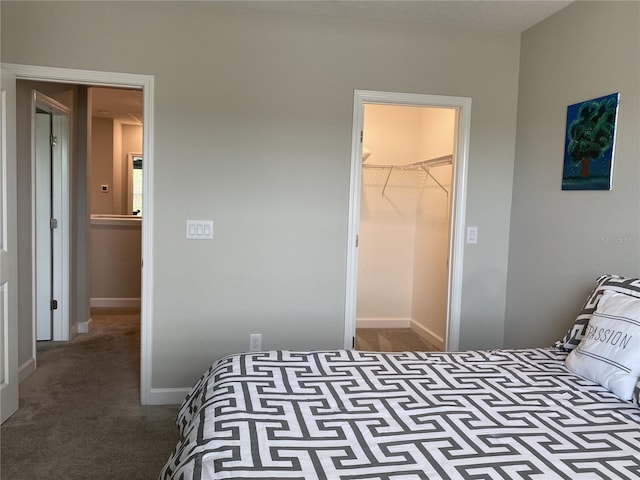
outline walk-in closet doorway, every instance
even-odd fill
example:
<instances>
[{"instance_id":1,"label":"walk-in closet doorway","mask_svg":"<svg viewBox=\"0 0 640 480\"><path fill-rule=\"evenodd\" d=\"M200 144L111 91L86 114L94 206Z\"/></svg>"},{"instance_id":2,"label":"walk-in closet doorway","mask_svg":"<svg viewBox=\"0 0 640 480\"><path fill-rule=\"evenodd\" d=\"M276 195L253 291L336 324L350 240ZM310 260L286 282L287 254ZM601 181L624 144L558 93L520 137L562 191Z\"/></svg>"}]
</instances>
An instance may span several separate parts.
<instances>
[{"instance_id":1,"label":"walk-in closet doorway","mask_svg":"<svg viewBox=\"0 0 640 480\"><path fill-rule=\"evenodd\" d=\"M466 145L468 141L468 116L471 104L462 99L447 97L418 96L419 102L361 101L361 133L356 150L360 156L358 165L351 165L360 183L352 187L353 214L356 236L353 301L354 347L363 350L453 350L457 348L458 317L454 301L459 296L460 286L455 284L462 261L457 254L462 250L459 224L464 202L464 173ZM446 101L430 103L433 98Z\"/></svg>"},{"instance_id":2,"label":"walk-in closet doorway","mask_svg":"<svg viewBox=\"0 0 640 480\"><path fill-rule=\"evenodd\" d=\"M438 349L443 350L446 322L450 197L456 109L440 108L368 104L364 108L363 151L356 320L356 328L394 329L382 336L377 349L403 349L397 342L409 341L410 335L397 336L397 329L406 329Z\"/></svg>"}]
</instances>

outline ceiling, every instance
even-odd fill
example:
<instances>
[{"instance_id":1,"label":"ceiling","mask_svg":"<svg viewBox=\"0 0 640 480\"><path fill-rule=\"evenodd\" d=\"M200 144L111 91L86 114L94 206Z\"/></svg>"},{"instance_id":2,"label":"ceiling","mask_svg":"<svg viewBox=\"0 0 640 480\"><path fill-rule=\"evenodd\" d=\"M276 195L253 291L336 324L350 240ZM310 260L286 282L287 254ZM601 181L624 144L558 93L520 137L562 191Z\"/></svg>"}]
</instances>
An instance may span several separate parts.
<instances>
[{"instance_id":1,"label":"ceiling","mask_svg":"<svg viewBox=\"0 0 640 480\"><path fill-rule=\"evenodd\" d=\"M454 27L517 32L522 32L568 5L572 1L560 0L412 0L285 0L281 1L265 0L230 0L217 2L238 8L285 13L403 22Z\"/></svg>"},{"instance_id":2,"label":"ceiling","mask_svg":"<svg viewBox=\"0 0 640 480\"><path fill-rule=\"evenodd\" d=\"M92 89L92 117L114 118L124 124L142 125L143 99L143 94L142 90L136 90L116 88L108 88L96 87Z\"/></svg>"}]
</instances>

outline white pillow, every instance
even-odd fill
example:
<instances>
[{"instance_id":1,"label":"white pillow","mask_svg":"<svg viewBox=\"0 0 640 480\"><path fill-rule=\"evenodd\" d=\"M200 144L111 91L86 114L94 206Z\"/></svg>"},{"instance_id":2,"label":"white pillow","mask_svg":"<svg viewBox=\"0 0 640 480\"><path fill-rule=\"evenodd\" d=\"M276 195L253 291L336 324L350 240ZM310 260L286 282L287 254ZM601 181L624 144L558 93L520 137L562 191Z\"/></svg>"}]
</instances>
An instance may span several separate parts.
<instances>
[{"instance_id":1,"label":"white pillow","mask_svg":"<svg viewBox=\"0 0 640 480\"><path fill-rule=\"evenodd\" d=\"M578 345L566 358L565 365L573 373L598 383L623 400L631 400L635 385L640 376L640 299L607 290L603 294L589 322L583 338Z\"/></svg>"}]
</instances>

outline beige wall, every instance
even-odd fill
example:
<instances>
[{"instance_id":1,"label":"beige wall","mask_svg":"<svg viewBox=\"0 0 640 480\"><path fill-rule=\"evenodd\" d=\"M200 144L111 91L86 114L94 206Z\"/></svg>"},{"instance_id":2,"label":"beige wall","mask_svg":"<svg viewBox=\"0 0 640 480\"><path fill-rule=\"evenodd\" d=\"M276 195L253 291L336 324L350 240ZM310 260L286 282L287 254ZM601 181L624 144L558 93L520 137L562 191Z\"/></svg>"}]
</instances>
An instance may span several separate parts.
<instances>
[{"instance_id":1,"label":"beige wall","mask_svg":"<svg viewBox=\"0 0 640 480\"><path fill-rule=\"evenodd\" d=\"M90 208L91 214L109 214L122 215L129 214L127 207L128 177L128 153L142 153L142 126L125 124L110 118L92 117L92 128L91 172L89 184L91 204ZM90 296L92 304L98 306L95 299L139 299L141 288L141 231L139 221L135 226L130 225L126 227L91 223L89 232ZM108 192L101 191L101 185L108 185ZM112 305L117 307L118 303L113 300Z\"/></svg>"},{"instance_id":2,"label":"beige wall","mask_svg":"<svg viewBox=\"0 0 640 480\"><path fill-rule=\"evenodd\" d=\"M396 106L369 104L364 106L364 116L363 145L372 152L366 161L367 164L400 165L416 162L425 159L421 158L423 109L419 107Z\"/></svg>"},{"instance_id":3,"label":"beige wall","mask_svg":"<svg viewBox=\"0 0 640 480\"><path fill-rule=\"evenodd\" d=\"M140 125L121 124L122 141L119 159L122 173L121 192L121 202L120 209L115 211L124 214L132 214L127 207L128 201L129 184L131 180L129 177L130 173L130 168L128 154L131 153L142 154L143 127ZM117 159L114 159L114 166L117 161Z\"/></svg>"},{"instance_id":4,"label":"beige wall","mask_svg":"<svg viewBox=\"0 0 640 480\"><path fill-rule=\"evenodd\" d=\"M142 126L125 124L110 118L92 117L92 142L91 169L89 185L90 191L90 212L96 214L130 214L127 209L128 175L128 153L142 153ZM109 191L104 193L101 189L101 185L108 185Z\"/></svg>"},{"instance_id":5,"label":"beige wall","mask_svg":"<svg viewBox=\"0 0 640 480\"><path fill-rule=\"evenodd\" d=\"M447 190L446 192L431 178L425 179L425 186L420 196L416 219L415 246L413 280L412 317L414 321L413 328L438 347L444 348L446 330L448 283L448 265L450 218L449 213L451 194L452 165L443 165L430 170L433 177Z\"/></svg>"},{"instance_id":6,"label":"beige wall","mask_svg":"<svg viewBox=\"0 0 640 480\"><path fill-rule=\"evenodd\" d=\"M442 157L448 155L452 155L454 148L454 142L456 115L455 109L439 108L423 109L422 116L422 129L424 133L421 138L421 156L420 160L427 160Z\"/></svg>"},{"instance_id":7,"label":"beige wall","mask_svg":"<svg viewBox=\"0 0 640 480\"><path fill-rule=\"evenodd\" d=\"M430 341L438 347L444 347L446 332L450 219L450 209L452 178L452 165L443 165L429 169L430 177L425 176L424 188L420 193L418 207L416 211L416 225L413 282L412 313L415 329L423 334ZM453 154L456 113L454 109L429 109L423 113L421 158L426 160Z\"/></svg>"},{"instance_id":8,"label":"beige wall","mask_svg":"<svg viewBox=\"0 0 640 480\"><path fill-rule=\"evenodd\" d=\"M404 321L407 325L411 317L411 302L413 290L413 279L415 228L416 211L419 193L416 172L402 172L395 170L389 178L387 170L363 168L359 233L358 262L357 317L362 326L362 320ZM364 105L363 144L372 152L366 163L370 165L401 165L419 161L422 117L420 108L382 105ZM386 182L387 187L381 195Z\"/></svg>"},{"instance_id":9,"label":"beige wall","mask_svg":"<svg viewBox=\"0 0 640 480\"><path fill-rule=\"evenodd\" d=\"M103 219L102 223L94 221L91 222L90 231L91 240L90 244L91 270L91 302L97 306L106 306L105 302L110 302L109 306L123 305L121 299L140 299L141 275L140 263L141 255L141 227L140 222L129 221L127 225L105 224ZM104 302L100 305L96 305L96 300Z\"/></svg>"},{"instance_id":10,"label":"beige wall","mask_svg":"<svg viewBox=\"0 0 640 480\"><path fill-rule=\"evenodd\" d=\"M112 174L112 196L113 202L111 214L125 214L126 206L126 201L123 207L123 200L126 194L126 171L122 157L123 143L123 125L118 121L114 120L113 124L112 149L113 156L110 163Z\"/></svg>"},{"instance_id":11,"label":"beige wall","mask_svg":"<svg viewBox=\"0 0 640 480\"><path fill-rule=\"evenodd\" d=\"M113 170L114 148L114 121L109 118L105 118L93 117L91 124L92 133L91 138L91 162L89 186L90 196L90 213L97 214L114 214L114 179ZM101 190L101 185L106 185L108 189L106 192Z\"/></svg>"},{"instance_id":12,"label":"beige wall","mask_svg":"<svg viewBox=\"0 0 640 480\"><path fill-rule=\"evenodd\" d=\"M516 117L520 35L389 23L246 12L212 2L119 3L116 10L110 2L2 2L2 60L6 62L155 75L154 242L153 355L153 388L189 386L213 360L225 354L248 349L248 333L263 333L263 348L334 348L343 346L351 126L354 89L391 91L472 97L473 101L468 177L467 222L480 227L480 243L465 249L460 348L501 347L504 327L508 240ZM185 219L214 219L216 235L214 241L185 241Z\"/></svg>"},{"instance_id":13,"label":"beige wall","mask_svg":"<svg viewBox=\"0 0 640 480\"><path fill-rule=\"evenodd\" d=\"M522 43L516 160L511 228L505 338L505 346L548 345L561 338L575 318L598 276L606 272L637 277L640 270L640 135L640 2L576 2L523 34ZM561 191L566 106L615 92L620 92L620 101L613 173L613 189L609 191Z\"/></svg>"}]
</instances>

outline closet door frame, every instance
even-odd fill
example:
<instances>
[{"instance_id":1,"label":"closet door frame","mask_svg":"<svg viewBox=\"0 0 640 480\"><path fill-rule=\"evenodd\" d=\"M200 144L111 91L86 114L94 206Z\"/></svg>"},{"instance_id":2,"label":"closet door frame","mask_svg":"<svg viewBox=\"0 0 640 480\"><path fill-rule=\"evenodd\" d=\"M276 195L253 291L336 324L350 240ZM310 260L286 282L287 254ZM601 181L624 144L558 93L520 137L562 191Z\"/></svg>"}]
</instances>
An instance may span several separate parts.
<instances>
[{"instance_id":1,"label":"closet door frame","mask_svg":"<svg viewBox=\"0 0 640 480\"><path fill-rule=\"evenodd\" d=\"M346 278L344 348L352 349L355 345L357 293L358 239L361 199L362 153L362 134L364 126L364 104L373 104L395 106L406 106L452 108L456 110L456 130L454 136L456 140L452 165L452 189L449 244L446 329L444 342L446 351L456 351L459 347L462 286L463 256L465 241L465 223L467 170L470 132L471 98L434 95L358 90L354 90L354 97L351 160Z\"/></svg>"}]
</instances>

